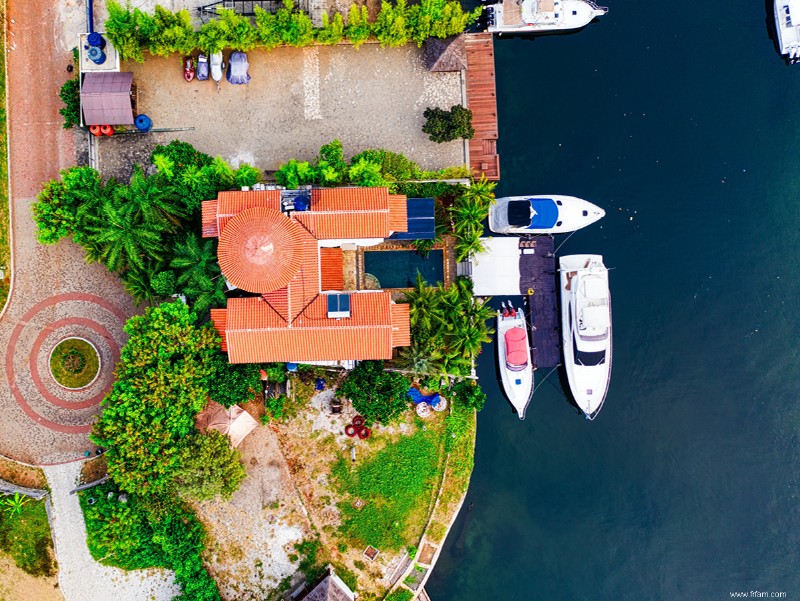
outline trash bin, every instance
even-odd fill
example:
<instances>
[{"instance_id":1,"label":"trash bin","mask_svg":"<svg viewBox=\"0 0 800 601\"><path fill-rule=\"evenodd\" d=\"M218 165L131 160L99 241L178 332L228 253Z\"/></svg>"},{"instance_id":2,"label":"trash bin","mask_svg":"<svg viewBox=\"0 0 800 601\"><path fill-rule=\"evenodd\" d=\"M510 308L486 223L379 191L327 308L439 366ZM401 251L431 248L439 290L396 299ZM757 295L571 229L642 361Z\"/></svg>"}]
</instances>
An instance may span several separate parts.
<instances>
[{"instance_id":1,"label":"trash bin","mask_svg":"<svg viewBox=\"0 0 800 601\"><path fill-rule=\"evenodd\" d=\"M90 47L97 47L101 49L104 49L106 45L106 41L102 35L96 32L91 32L87 37L87 41Z\"/></svg>"},{"instance_id":2,"label":"trash bin","mask_svg":"<svg viewBox=\"0 0 800 601\"><path fill-rule=\"evenodd\" d=\"M87 53L88 58L94 63L99 65L103 64L106 60L106 54L99 47L95 46L90 46Z\"/></svg>"},{"instance_id":3,"label":"trash bin","mask_svg":"<svg viewBox=\"0 0 800 601\"><path fill-rule=\"evenodd\" d=\"M142 132L146 132L150 131L153 125L152 121L146 114L141 114L136 116L134 121L137 129Z\"/></svg>"}]
</instances>

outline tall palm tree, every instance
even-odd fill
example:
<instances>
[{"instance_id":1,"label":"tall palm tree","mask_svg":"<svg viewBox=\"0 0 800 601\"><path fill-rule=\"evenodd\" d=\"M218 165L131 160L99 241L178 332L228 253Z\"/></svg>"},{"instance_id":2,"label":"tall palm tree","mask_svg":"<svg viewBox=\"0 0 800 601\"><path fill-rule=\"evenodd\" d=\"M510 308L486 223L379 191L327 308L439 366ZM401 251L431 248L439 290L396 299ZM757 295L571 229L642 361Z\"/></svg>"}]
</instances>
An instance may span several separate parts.
<instances>
[{"instance_id":1,"label":"tall palm tree","mask_svg":"<svg viewBox=\"0 0 800 601\"><path fill-rule=\"evenodd\" d=\"M217 255L217 244L215 239L209 239L201 242L200 236L190 232L183 240L177 244L173 258L170 263L171 268L178 270L177 284L181 286L191 286L193 282L208 279L216 279L221 275Z\"/></svg>"},{"instance_id":2,"label":"tall palm tree","mask_svg":"<svg viewBox=\"0 0 800 601\"><path fill-rule=\"evenodd\" d=\"M151 276L148 269L142 270L134 268L127 271L123 277L125 288L133 297L137 305L144 301L152 305L154 297L154 293L150 284L150 280Z\"/></svg>"},{"instance_id":3,"label":"tall palm tree","mask_svg":"<svg viewBox=\"0 0 800 601\"><path fill-rule=\"evenodd\" d=\"M91 250L92 258L105 263L109 270L121 272L129 268L144 270L148 261L160 261L162 257L162 242L163 226L156 224L141 223L129 217L123 209L118 207L108 199L100 208L99 214L92 216L87 229L87 245Z\"/></svg>"},{"instance_id":4,"label":"tall palm tree","mask_svg":"<svg viewBox=\"0 0 800 601\"><path fill-rule=\"evenodd\" d=\"M188 214L180 196L172 186L168 184L166 176L159 173L147 177L139 165L136 165L128 186L120 186L116 188L115 200L130 218L147 224L168 225L174 230Z\"/></svg>"}]
</instances>

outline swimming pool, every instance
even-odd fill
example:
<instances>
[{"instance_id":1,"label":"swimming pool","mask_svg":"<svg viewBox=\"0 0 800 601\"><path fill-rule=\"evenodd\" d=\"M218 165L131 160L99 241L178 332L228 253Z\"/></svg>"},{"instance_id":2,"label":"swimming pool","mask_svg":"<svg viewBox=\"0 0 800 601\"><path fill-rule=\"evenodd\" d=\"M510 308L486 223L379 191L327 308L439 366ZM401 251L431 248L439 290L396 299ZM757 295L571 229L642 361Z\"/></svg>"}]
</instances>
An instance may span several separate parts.
<instances>
[{"instance_id":1,"label":"swimming pool","mask_svg":"<svg viewBox=\"0 0 800 601\"><path fill-rule=\"evenodd\" d=\"M417 273L421 273L424 280L429 284L434 284L444 281L443 250L433 250L424 258L415 251L365 251L364 255L365 267L365 272L376 277L380 283L380 287L384 289L393 288L408 288L416 285Z\"/></svg>"}]
</instances>

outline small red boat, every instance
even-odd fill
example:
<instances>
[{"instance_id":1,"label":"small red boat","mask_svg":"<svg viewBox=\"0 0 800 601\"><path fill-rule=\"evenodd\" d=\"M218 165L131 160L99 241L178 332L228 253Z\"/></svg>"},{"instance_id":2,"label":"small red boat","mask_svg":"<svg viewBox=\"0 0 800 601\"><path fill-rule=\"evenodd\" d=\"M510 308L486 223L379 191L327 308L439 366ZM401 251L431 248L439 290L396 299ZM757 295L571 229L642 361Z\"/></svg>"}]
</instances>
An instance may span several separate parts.
<instances>
[{"instance_id":1,"label":"small red boat","mask_svg":"<svg viewBox=\"0 0 800 601\"><path fill-rule=\"evenodd\" d=\"M184 67L184 77L187 82L191 82L195 76L195 70L194 61L192 57L185 57L183 61Z\"/></svg>"}]
</instances>

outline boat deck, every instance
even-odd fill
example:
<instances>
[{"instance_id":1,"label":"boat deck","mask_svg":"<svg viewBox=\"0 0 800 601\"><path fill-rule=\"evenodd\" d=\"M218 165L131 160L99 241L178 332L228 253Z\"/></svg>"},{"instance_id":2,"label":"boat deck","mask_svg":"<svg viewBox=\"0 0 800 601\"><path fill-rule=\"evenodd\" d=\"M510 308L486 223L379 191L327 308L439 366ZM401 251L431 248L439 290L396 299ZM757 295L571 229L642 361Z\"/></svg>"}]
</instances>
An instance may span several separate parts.
<instances>
[{"instance_id":1,"label":"boat deck","mask_svg":"<svg viewBox=\"0 0 800 601\"><path fill-rule=\"evenodd\" d=\"M536 368L554 368L560 364L560 331L557 304L556 267L554 251L554 238L550 236L538 236L532 239L520 239L520 293L528 297L529 316L531 332L533 363Z\"/></svg>"},{"instance_id":2,"label":"boat deck","mask_svg":"<svg viewBox=\"0 0 800 601\"><path fill-rule=\"evenodd\" d=\"M497 181L500 177L499 156L497 152L498 125L493 38L491 33L465 34L467 59L466 86L467 107L472 111L475 134L468 144L470 169L477 174L483 174L488 180Z\"/></svg>"}]
</instances>

